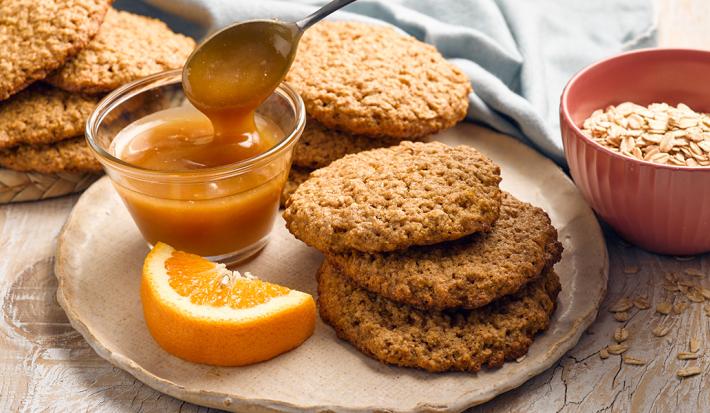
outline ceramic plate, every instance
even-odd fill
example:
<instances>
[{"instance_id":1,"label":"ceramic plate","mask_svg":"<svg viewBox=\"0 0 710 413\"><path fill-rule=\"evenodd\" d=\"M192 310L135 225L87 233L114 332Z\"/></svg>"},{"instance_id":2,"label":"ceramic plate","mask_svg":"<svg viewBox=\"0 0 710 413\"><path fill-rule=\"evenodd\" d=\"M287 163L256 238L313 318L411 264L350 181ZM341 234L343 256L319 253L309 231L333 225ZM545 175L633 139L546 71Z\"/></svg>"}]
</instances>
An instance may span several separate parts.
<instances>
[{"instance_id":1,"label":"ceramic plate","mask_svg":"<svg viewBox=\"0 0 710 413\"><path fill-rule=\"evenodd\" d=\"M144 323L139 294L140 269L148 248L107 178L101 179L83 194L67 221L59 240L55 270L59 281L58 300L73 324L100 356L157 390L193 403L234 411L317 411L328 410L358 412L381 410L396 412L429 411L460 411L514 388L553 365L563 354L574 346L585 329L594 319L606 290L608 270L606 247L597 221L570 179L553 163L514 139L468 124L463 124L435 138L450 144L471 144L489 156L501 166L503 178L501 186L519 198L541 207L548 212L565 248L562 260L556 267L562 284L558 307L549 330L537 337L525 360L505 364L501 369L481 371L477 374L457 373L433 374L418 370L387 366L367 357L336 337L332 329L319 321L313 336L299 348L269 361L246 367L221 368L185 362L163 351L152 339ZM280 218L274 228L270 242L257 258L239 268L271 281L314 294L316 290L315 272L323 256L291 236Z\"/></svg>"}]
</instances>

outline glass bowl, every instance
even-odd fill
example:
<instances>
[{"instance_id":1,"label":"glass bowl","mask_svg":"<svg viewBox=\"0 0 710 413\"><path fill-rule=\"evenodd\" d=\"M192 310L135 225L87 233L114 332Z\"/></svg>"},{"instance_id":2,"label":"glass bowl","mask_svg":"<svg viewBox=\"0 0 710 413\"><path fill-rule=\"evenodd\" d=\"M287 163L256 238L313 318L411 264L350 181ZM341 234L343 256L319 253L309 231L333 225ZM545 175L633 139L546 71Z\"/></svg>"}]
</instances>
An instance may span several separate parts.
<instances>
[{"instance_id":1,"label":"glass bowl","mask_svg":"<svg viewBox=\"0 0 710 413\"><path fill-rule=\"evenodd\" d=\"M282 84L257 110L257 114L275 123L283 133L274 146L260 155L235 163L217 167L175 172L150 170L124 162L113 154L112 143L120 131L140 119L167 109L189 105L182 89L180 69L149 76L123 86L107 96L98 105L87 122L85 137L149 245L162 241L180 250L205 256L211 260L229 264L244 260L257 252L266 245L273 223L278 213L280 195L289 173L293 149L305 126L305 111L303 102L298 94L286 84Z\"/></svg>"}]
</instances>

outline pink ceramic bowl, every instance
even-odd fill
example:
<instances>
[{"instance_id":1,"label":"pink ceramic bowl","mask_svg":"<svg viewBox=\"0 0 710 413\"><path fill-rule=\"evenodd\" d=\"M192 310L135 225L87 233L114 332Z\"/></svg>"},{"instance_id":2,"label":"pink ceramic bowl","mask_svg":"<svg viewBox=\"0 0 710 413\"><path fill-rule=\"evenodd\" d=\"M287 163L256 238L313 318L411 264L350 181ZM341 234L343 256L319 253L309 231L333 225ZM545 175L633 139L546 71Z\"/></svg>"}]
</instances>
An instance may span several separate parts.
<instances>
[{"instance_id":1,"label":"pink ceramic bowl","mask_svg":"<svg viewBox=\"0 0 710 413\"><path fill-rule=\"evenodd\" d=\"M579 127L594 110L626 101L644 105L656 102L665 102L671 104L685 103L697 112L710 112L710 51L682 49L649 49L622 54L591 65L574 76L567 85L562 95L560 109L561 129L566 158L574 181L592 208L626 240L652 252L677 255L691 255L710 251L710 167L681 167L661 165L629 158L606 149L583 135Z\"/></svg>"}]
</instances>

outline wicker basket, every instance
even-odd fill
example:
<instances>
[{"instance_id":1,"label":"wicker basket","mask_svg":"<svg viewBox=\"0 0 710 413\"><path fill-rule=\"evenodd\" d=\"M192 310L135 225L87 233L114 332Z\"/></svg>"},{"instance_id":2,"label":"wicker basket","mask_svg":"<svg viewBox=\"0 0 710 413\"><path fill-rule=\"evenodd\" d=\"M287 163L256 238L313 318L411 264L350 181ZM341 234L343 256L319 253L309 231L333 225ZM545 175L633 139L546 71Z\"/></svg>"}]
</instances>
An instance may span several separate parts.
<instances>
[{"instance_id":1,"label":"wicker basket","mask_svg":"<svg viewBox=\"0 0 710 413\"><path fill-rule=\"evenodd\" d=\"M20 172L4 169L0 169L0 204L29 201L41 200L79 192L85 189L101 175L93 173L66 173L46 174L27 172Z\"/></svg>"}]
</instances>

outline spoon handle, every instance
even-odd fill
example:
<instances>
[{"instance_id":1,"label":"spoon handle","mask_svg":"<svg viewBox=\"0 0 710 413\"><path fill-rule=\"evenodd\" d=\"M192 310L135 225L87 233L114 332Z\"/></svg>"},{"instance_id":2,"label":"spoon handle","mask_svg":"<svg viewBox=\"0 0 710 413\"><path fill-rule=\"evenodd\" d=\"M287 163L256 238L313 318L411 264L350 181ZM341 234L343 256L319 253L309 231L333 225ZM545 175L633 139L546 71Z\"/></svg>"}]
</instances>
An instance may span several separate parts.
<instances>
[{"instance_id":1,"label":"spoon handle","mask_svg":"<svg viewBox=\"0 0 710 413\"><path fill-rule=\"evenodd\" d=\"M308 16L301 20L295 23L301 32L305 31L305 30L311 26L337 10L357 0L334 0L324 6Z\"/></svg>"}]
</instances>

